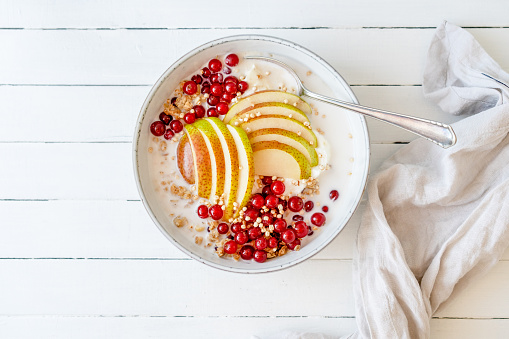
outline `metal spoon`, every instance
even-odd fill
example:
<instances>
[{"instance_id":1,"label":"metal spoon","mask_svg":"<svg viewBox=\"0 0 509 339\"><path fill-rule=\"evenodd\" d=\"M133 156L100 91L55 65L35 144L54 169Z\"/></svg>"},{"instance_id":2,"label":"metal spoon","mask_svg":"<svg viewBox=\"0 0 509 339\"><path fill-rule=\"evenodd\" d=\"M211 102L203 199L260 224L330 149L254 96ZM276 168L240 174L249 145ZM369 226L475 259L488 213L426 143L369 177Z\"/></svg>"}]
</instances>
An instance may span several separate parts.
<instances>
[{"instance_id":1,"label":"metal spoon","mask_svg":"<svg viewBox=\"0 0 509 339\"><path fill-rule=\"evenodd\" d=\"M432 142L444 148L448 148L452 146L456 143L456 136L451 126L438 122L381 110L339 100L324 96L310 91L304 87L300 79L293 69L279 60L267 57L257 56L245 56L245 59L255 59L270 62L279 65L288 71L295 79L297 83L297 95L301 96L303 95L325 102L389 123L395 126L400 127Z\"/></svg>"}]
</instances>

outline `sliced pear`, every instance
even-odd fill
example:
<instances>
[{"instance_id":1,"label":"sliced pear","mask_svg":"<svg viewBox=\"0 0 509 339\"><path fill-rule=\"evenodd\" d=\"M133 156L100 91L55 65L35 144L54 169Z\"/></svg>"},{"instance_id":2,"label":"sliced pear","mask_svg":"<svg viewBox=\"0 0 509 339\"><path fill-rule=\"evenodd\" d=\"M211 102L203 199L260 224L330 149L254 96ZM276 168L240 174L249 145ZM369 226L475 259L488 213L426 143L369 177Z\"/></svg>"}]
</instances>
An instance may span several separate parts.
<instances>
[{"instance_id":1,"label":"sliced pear","mask_svg":"<svg viewBox=\"0 0 509 339\"><path fill-rule=\"evenodd\" d=\"M202 133L210 155L212 155L211 158L212 179L211 194L220 197L224 191L225 179L225 159L223 149L221 143L217 134L210 122L204 119L200 119L192 124Z\"/></svg>"},{"instance_id":2,"label":"sliced pear","mask_svg":"<svg viewBox=\"0 0 509 339\"><path fill-rule=\"evenodd\" d=\"M235 209L235 217L239 215L240 210L247 204L251 196L254 183L254 173L253 154L250 142L244 130L238 127L227 125L227 127L235 140L239 161L239 165L238 169L239 175L238 179L239 179L236 202L237 204Z\"/></svg>"},{"instance_id":3,"label":"sliced pear","mask_svg":"<svg viewBox=\"0 0 509 339\"><path fill-rule=\"evenodd\" d=\"M235 202L237 198L237 194L239 179L239 160L236 143L232 135L224 123L220 119L212 117L201 119L207 121L208 121L213 128L220 141L222 150L223 150L225 161L225 176L224 191L222 195L222 199L226 207L224 212L223 219L228 221L231 218L233 218L233 202Z\"/></svg>"},{"instance_id":4,"label":"sliced pear","mask_svg":"<svg viewBox=\"0 0 509 339\"><path fill-rule=\"evenodd\" d=\"M292 132L283 129L270 128L266 129L262 129L248 134L249 140L252 144L261 141L276 141L281 143L286 144L296 149L300 152L307 158L310 163L311 168L318 165L318 156L316 150L310 146L310 143L300 136Z\"/></svg>"},{"instance_id":5,"label":"sliced pear","mask_svg":"<svg viewBox=\"0 0 509 339\"><path fill-rule=\"evenodd\" d=\"M177 162L179 170L185 181L190 184L195 184L194 160L191 147L188 136L185 133L180 140L177 149Z\"/></svg>"},{"instance_id":6,"label":"sliced pear","mask_svg":"<svg viewBox=\"0 0 509 339\"><path fill-rule=\"evenodd\" d=\"M255 116L268 115L284 115L299 121L303 123L309 123L308 117L299 109L293 106L284 103L276 102L265 102L250 106L236 115L236 116L231 119L229 123L234 126L240 125L245 119L254 118Z\"/></svg>"},{"instance_id":7,"label":"sliced pear","mask_svg":"<svg viewBox=\"0 0 509 339\"><path fill-rule=\"evenodd\" d=\"M303 100L298 96L293 94L281 91L269 90L257 92L243 98L239 102L232 106L224 118L223 120L226 124L235 116L240 112L244 110L250 106L256 105L261 103L272 102L279 102L288 104L293 106L300 110L306 114L311 116L312 110L309 104Z\"/></svg>"},{"instance_id":8,"label":"sliced pear","mask_svg":"<svg viewBox=\"0 0 509 339\"><path fill-rule=\"evenodd\" d=\"M203 136L199 130L194 125L186 125L184 128L185 133L189 139L193 156L194 164L194 173L196 189L198 196L209 199L211 191L212 182L211 165L211 157L207 146Z\"/></svg>"},{"instance_id":9,"label":"sliced pear","mask_svg":"<svg viewBox=\"0 0 509 339\"><path fill-rule=\"evenodd\" d=\"M280 115L264 115L257 117L253 118L243 123L239 126L247 132L247 133L251 133L255 131L270 128L274 128L286 130L295 133L303 138L308 141L311 146L317 148L317 140L316 136L311 129L295 119Z\"/></svg>"},{"instance_id":10,"label":"sliced pear","mask_svg":"<svg viewBox=\"0 0 509 339\"><path fill-rule=\"evenodd\" d=\"M296 179L296 180L309 178L311 174L311 167L309 162L305 156L296 149L286 144L280 143L276 141L261 141L252 144L254 164L254 170L256 175L273 176Z\"/></svg>"}]
</instances>

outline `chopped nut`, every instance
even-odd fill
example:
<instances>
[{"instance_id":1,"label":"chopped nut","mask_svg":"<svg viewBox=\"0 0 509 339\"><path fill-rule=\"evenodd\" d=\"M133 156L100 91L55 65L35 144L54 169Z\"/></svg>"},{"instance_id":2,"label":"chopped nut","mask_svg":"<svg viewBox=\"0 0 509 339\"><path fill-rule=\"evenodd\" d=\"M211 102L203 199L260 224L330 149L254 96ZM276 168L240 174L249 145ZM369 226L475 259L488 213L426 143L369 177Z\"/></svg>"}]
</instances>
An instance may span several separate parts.
<instances>
[{"instance_id":1,"label":"chopped nut","mask_svg":"<svg viewBox=\"0 0 509 339\"><path fill-rule=\"evenodd\" d=\"M197 232L201 232L206 228L203 226L196 226L195 229Z\"/></svg>"},{"instance_id":2,"label":"chopped nut","mask_svg":"<svg viewBox=\"0 0 509 339\"><path fill-rule=\"evenodd\" d=\"M187 218L179 216L178 216L173 219L173 221L174 225L180 228L181 227L182 227L188 224Z\"/></svg>"},{"instance_id":3,"label":"chopped nut","mask_svg":"<svg viewBox=\"0 0 509 339\"><path fill-rule=\"evenodd\" d=\"M198 245L202 244L203 238L199 236L196 236L195 239L195 244L199 244Z\"/></svg>"}]
</instances>

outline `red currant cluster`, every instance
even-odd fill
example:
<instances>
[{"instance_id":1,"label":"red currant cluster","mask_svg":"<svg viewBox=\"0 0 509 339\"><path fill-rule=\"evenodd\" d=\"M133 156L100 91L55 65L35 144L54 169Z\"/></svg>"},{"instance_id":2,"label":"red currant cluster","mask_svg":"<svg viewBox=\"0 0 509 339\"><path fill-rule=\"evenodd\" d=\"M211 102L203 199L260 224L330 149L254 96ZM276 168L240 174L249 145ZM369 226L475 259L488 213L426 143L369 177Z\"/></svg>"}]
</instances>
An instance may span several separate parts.
<instances>
[{"instance_id":1,"label":"red currant cluster","mask_svg":"<svg viewBox=\"0 0 509 339\"><path fill-rule=\"evenodd\" d=\"M224 245L223 252L229 254L238 254L243 260L254 260L261 263L267 261L267 254L277 252L284 246L291 250L298 250L301 244L301 240L305 237L313 234L313 230L304 220L303 215L295 214L292 218L292 224L288 225L284 215L286 211L298 213L302 210L309 213L314 207L314 203L309 200L305 202L298 196L284 197L285 187L283 181L275 180L267 176L262 179L264 186L262 192L252 195L249 203L240 213L241 221L229 224L222 222L217 227L218 234L228 235L229 239ZM214 205L209 208L205 205L199 205L197 212L200 218L210 217L215 220L220 220L223 216L222 206ZM324 213L315 212L310 219L311 224L318 227L323 226L326 220ZM333 190L330 196L332 200L338 199Z\"/></svg>"},{"instance_id":2,"label":"red currant cluster","mask_svg":"<svg viewBox=\"0 0 509 339\"><path fill-rule=\"evenodd\" d=\"M229 54L224 59L225 67L219 59L211 59L208 64L208 67L204 67L199 74L193 75L189 81L184 82L182 90L185 95L194 95L199 91L207 96L208 109L200 105L193 106L191 110L184 115L183 119L186 124L192 124L198 119L206 116L213 117L217 117L220 115L224 115L228 112L230 103L237 95L243 94L249 87L246 81L241 81L236 77L228 74L232 73L231 68L239 64L239 57L235 54ZM150 127L151 133L156 136L163 136L168 140L183 129L183 123L179 120L173 120L173 116L167 114L163 112L159 115L159 120L152 123ZM175 104L177 97L171 98L171 104Z\"/></svg>"}]
</instances>

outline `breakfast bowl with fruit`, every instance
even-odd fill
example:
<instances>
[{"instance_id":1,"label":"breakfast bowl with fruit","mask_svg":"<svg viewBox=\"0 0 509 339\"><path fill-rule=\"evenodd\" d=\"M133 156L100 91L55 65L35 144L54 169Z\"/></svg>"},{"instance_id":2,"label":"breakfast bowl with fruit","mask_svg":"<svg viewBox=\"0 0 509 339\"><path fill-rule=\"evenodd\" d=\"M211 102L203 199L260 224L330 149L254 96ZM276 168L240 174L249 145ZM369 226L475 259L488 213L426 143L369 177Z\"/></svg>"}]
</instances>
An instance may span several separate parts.
<instances>
[{"instance_id":1,"label":"breakfast bowl with fruit","mask_svg":"<svg viewBox=\"0 0 509 339\"><path fill-rule=\"evenodd\" d=\"M270 56L290 64L309 88L345 101L357 102L347 83L335 70L315 54L291 42L267 36L249 35L223 38L198 47L178 60L164 73L151 90L140 112L134 138L133 155L136 180L141 198L149 214L164 235L176 246L194 259L219 269L244 273L268 272L292 266L313 256L338 236L358 206L366 183L369 164L369 138L364 118L360 115L304 97L297 96L295 79L284 69L268 62L244 58L248 56Z\"/></svg>"}]
</instances>

